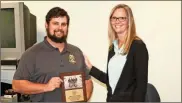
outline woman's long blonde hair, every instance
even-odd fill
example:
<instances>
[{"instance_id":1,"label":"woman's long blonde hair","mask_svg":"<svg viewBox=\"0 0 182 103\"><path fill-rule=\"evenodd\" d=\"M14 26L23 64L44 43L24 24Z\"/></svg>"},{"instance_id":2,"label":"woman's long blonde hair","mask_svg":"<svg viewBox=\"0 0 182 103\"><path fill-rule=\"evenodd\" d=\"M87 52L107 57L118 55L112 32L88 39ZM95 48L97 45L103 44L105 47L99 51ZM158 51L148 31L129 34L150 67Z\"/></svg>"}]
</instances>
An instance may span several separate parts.
<instances>
[{"instance_id":1,"label":"woman's long blonde hair","mask_svg":"<svg viewBox=\"0 0 182 103\"><path fill-rule=\"evenodd\" d=\"M119 4L115 6L112 10L109 17L108 33L109 39L109 49L112 49L113 47L112 43L114 39L115 40L118 39L116 32L114 31L112 27L111 22L110 20L113 14L116 9L121 8L125 9L126 12L128 17L127 16L128 20L128 29L124 42L124 47L122 55L128 54L129 50L133 40L138 39L140 40L141 39L137 36L136 31L134 19L133 14L131 9L128 5L124 4Z\"/></svg>"}]
</instances>

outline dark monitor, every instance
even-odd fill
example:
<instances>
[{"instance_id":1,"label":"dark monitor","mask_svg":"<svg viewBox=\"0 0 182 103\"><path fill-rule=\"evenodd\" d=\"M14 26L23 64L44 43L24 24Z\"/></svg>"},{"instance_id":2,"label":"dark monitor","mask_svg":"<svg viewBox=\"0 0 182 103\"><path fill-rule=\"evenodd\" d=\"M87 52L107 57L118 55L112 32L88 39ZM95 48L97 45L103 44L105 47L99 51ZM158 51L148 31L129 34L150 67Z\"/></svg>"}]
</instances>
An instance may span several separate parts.
<instances>
[{"instance_id":1,"label":"dark monitor","mask_svg":"<svg viewBox=\"0 0 182 103\"><path fill-rule=\"evenodd\" d=\"M20 59L21 56L23 52L36 43L36 35L37 31L36 27L36 16L35 16L32 14L30 12L27 6L22 2L18 2L14 3L1 3L1 9L0 14L1 12L0 25L1 44L1 60L11 59Z\"/></svg>"}]
</instances>

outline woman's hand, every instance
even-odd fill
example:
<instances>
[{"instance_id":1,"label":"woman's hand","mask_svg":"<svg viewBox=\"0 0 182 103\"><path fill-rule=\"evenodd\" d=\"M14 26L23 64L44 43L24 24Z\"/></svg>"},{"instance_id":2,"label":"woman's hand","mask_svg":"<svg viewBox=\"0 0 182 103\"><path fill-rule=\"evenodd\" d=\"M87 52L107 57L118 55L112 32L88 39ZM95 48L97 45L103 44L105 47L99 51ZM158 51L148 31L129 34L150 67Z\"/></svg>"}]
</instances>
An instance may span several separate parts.
<instances>
[{"instance_id":1,"label":"woman's hand","mask_svg":"<svg viewBox=\"0 0 182 103\"><path fill-rule=\"evenodd\" d=\"M84 55L85 63L86 64L88 69L91 69L92 67L92 65L89 60L87 56L83 54Z\"/></svg>"}]
</instances>

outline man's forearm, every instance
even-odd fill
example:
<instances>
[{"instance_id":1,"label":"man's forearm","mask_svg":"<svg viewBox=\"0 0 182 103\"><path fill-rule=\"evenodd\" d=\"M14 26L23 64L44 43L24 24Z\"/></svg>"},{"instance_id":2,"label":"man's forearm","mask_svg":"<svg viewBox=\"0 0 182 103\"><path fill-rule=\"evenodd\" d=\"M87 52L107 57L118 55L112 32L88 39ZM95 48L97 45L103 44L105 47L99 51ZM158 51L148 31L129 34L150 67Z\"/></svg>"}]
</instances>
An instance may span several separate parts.
<instances>
[{"instance_id":1,"label":"man's forearm","mask_svg":"<svg viewBox=\"0 0 182 103\"><path fill-rule=\"evenodd\" d=\"M27 80L13 80L12 86L14 91L19 93L28 94L36 94L45 92L46 84L43 84L33 83Z\"/></svg>"},{"instance_id":2,"label":"man's forearm","mask_svg":"<svg viewBox=\"0 0 182 103\"><path fill-rule=\"evenodd\" d=\"M88 100L89 100L92 94L93 90L93 83L91 79L85 81L86 87L87 99Z\"/></svg>"}]
</instances>

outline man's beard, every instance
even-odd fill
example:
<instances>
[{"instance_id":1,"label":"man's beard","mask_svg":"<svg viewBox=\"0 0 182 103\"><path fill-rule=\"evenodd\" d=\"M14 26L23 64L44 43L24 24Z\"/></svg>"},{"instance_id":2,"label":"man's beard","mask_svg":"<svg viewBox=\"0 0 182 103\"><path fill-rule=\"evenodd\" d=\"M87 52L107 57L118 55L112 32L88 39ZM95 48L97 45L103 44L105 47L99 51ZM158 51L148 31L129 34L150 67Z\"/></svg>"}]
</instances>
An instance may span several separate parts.
<instances>
[{"instance_id":1,"label":"man's beard","mask_svg":"<svg viewBox=\"0 0 182 103\"><path fill-rule=\"evenodd\" d=\"M53 42L60 43L65 43L67 39L67 35L68 31L67 31L66 35L64 31L60 30L54 30L54 34L50 34L49 29L46 29L47 33L47 35ZM64 35L61 37L57 37L55 33L57 32L60 32Z\"/></svg>"}]
</instances>

